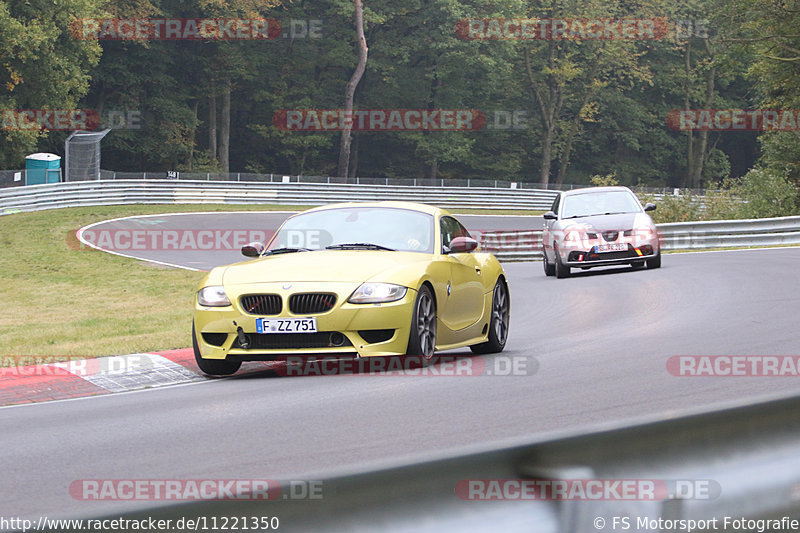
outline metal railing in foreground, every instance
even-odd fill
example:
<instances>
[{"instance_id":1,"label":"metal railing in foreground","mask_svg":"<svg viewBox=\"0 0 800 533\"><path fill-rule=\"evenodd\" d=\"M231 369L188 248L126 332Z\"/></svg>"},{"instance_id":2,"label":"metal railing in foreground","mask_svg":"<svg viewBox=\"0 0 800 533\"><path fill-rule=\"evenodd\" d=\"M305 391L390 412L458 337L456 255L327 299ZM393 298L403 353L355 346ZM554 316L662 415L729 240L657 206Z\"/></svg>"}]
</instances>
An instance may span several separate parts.
<instances>
[{"instance_id":1,"label":"metal railing in foreground","mask_svg":"<svg viewBox=\"0 0 800 533\"><path fill-rule=\"evenodd\" d=\"M754 520L787 520L800 516L800 418L800 398L795 397L672 419L662 419L638 425L600 428L594 431L466 453L422 457L410 464L381 467L322 480L320 500L232 501L204 501L158 508L153 507L122 515L128 518L175 519L179 517L279 517L281 531L331 531L354 532L395 531L484 531L560 533L585 533L604 531L764 530ZM604 491L568 492L559 497L543 487L565 486L574 487L605 486ZM541 487L538 493L508 489L522 485ZM626 492L629 487L656 487L655 491ZM494 480L503 490L486 492ZM788 531L792 529L773 525L766 531ZM341 449L342 454L357 453Z\"/></svg>"}]
</instances>

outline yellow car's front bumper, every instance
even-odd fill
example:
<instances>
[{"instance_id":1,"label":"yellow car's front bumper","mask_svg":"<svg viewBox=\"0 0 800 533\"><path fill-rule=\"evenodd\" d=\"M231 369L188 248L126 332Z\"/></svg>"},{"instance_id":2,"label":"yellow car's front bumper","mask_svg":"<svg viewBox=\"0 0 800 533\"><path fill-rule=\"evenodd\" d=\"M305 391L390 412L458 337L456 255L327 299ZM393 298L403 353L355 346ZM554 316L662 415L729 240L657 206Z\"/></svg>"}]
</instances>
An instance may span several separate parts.
<instances>
[{"instance_id":1,"label":"yellow car's front bumper","mask_svg":"<svg viewBox=\"0 0 800 533\"><path fill-rule=\"evenodd\" d=\"M293 283L290 289L284 289L282 283L256 283L244 285L224 286L232 305L225 307L206 307L195 303L194 321L197 345L203 359L271 359L289 355L310 354L332 356L357 354L361 356L384 356L406 354L416 291L409 289L403 298L394 302L375 304L353 304L346 302L359 283ZM256 319L263 318L316 317L318 334L297 333L256 333ZM300 293L333 293L338 297L331 311L309 315L291 314L286 303L290 295ZM241 295L274 294L281 296L284 305L278 315L259 315L246 313L240 302ZM239 327L250 343L247 349L240 347Z\"/></svg>"}]
</instances>

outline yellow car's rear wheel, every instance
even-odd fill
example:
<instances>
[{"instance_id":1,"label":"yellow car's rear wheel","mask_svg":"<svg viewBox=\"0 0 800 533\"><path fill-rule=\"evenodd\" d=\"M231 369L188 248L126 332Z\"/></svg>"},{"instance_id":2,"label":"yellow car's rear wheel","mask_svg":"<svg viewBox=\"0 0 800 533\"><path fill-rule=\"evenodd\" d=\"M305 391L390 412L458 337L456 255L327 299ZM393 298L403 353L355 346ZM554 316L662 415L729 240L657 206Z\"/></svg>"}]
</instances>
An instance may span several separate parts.
<instances>
[{"instance_id":1,"label":"yellow car's rear wheel","mask_svg":"<svg viewBox=\"0 0 800 533\"><path fill-rule=\"evenodd\" d=\"M229 375L238 371L241 365L241 361L231 360L224 360L206 359L202 358L199 348L194 323L192 324L192 332L193 348L196 362L201 371L209 375Z\"/></svg>"},{"instance_id":2,"label":"yellow car's rear wheel","mask_svg":"<svg viewBox=\"0 0 800 533\"><path fill-rule=\"evenodd\" d=\"M488 339L485 343L469 346L472 352L478 354L496 353L502 351L505 346L508 334L510 314L510 300L508 288L502 279L498 279L493 292L491 316L488 332Z\"/></svg>"}]
</instances>

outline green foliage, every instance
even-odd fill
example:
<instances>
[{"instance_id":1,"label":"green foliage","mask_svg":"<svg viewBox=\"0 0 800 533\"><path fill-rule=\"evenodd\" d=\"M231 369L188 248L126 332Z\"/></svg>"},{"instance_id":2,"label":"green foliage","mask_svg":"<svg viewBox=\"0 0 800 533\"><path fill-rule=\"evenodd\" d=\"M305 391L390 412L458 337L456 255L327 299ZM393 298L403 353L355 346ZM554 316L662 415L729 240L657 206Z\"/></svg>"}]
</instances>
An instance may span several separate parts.
<instances>
[{"instance_id":1,"label":"green foliage","mask_svg":"<svg viewBox=\"0 0 800 533\"><path fill-rule=\"evenodd\" d=\"M0 110L73 109L78 107L79 100L89 90L89 69L96 65L100 55L100 46L96 42L73 39L69 32L69 24L74 18L96 16L101 0L61 0L57 2L42 0L8 0L0 3ZM45 142L49 133L29 130L19 131L4 128L0 130L0 168L21 168L25 156L35 150L38 142Z\"/></svg>"},{"instance_id":2,"label":"green foliage","mask_svg":"<svg viewBox=\"0 0 800 533\"><path fill-rule=\"evenodd\" d=\"M660 200L656 200L654 195L640 191L638 195L642 203L651 202L656 203L658 207L653 216L655 223L706 220L728 220L776 217L796 215L800 209L800 200L798 196L798 188L787 178L771 170L760 168L754 168L740 179L728 179L723 182L718 190L709 190L703 199L687 190L679 195L664 195Z\"/></svg>"},{"instance_id":3,"label":"green foliage","mask_svg":"<svg viewBox=\"0 0 800 533\"><path fill-rule=\"evenodd\" d=\"M550 178L584 185L601 175L624 185L655 187L713 186L747 174L758 160L760 170L800 184L800 135L789 132L746 133L711 133L702 144L700 134L669 129L665 119L670 111L686 108L800 108L799 62L787 51L800 49L800 12L794 4L760 0L639 1L603 0L415 0L365 0L365 30L369 53L366 72L355 93L355 107L361 109L475 109L484 112L488 126L472 132L353 132L351 170L360 176L466 178L535 183L546 169L544 147L551 146ZM230 170L318 175L335 173L341 132L289 132L276 127L272 118L283 109L341 109L346 83L357 61L352 0L287 1L279 0L12 0L0 3L0 109L77 108L135 111L142 115L141 129L115 129L103 141L103 167L118 170L219 170L222 158L209 149L212 102L216 102L218 128L224 89L231 85ZM258 41L93 41L73 39L68 32L70 20L87 17L267 17L277 19L286 32L294 21L321 21L321 35ZM672 22L665 38L624 40L470 40L456 33L456 25L468 18L664 18ZM21 167L25 154L40 150L61 152L66 132L0 131L0 168ZM724 216L744 191L728 187L708 202L703 216ZM674 21L704 21L709 35L678 35ZM702 172L690 180L689 144L701 152ZM524 120L513 127L498 127L497 117L520 113ZM677 216L682 197L668 200ZM551 119L552 129L548 140L544 125Z\"/></svg>"},{"instance_id":4,"label":"green foliage","mask_svg":"<svg viewBox=\"0 0 800 533\"><path fill-rule=\"evenodd\" d=\"M684 222L702 220L702 216L701 203L695 194L687 190L678 195L666 194L658 199L652 194L639 191L638 194L640 201L644 204L650 202L657 205L657 209L650 214L655 223L678 222Z\"/></svg>"},{"instance_id":5,"label":"green foliage","mask_svg":"<svg viewBox=\"0 0 800 533\"><path fill-rule=\"evenodd\" d=\"M595 186L614 186L619 185L619 181L617 178L615 171L606 175L594 175L590 177L590 183Z\"/></svg>"},{"instance_id":6,"label":"green foliage","mask_svg":"<svg viewBox=\"0 0 800 533\"><path fill-rule=\"evenodd\" d=\"M752 218L775 217L794 215L798 213L798 190L796 186L778 172L770 169L754 168L743 177L740 184L733 190L745 201L740 206L740 218Z\"/></svg>"}]
</instances>

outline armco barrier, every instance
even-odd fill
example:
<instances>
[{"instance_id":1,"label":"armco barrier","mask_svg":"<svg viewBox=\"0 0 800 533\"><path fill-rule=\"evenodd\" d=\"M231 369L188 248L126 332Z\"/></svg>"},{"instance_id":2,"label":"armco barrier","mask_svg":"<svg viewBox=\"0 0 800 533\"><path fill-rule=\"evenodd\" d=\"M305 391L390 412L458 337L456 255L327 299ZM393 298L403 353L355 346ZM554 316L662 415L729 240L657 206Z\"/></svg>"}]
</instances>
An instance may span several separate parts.
<instances>
[{"instance_id":1,"label":"armco barrier","mask_svg":"<svg viewBox=\"0 0 800 533\"><path fill-rule=\"evenodd\" d=\"M632 426L605 427L535 441L525 440L481 450L419 455L405 463L391 458L364 471L344 473L335 477L313 477L321 482L321 499L311 500L278 499L274 501L205 501L120 513L106 518L176 520L185 517L205 517L210 525L214 517L249 517L276 516L280 521L280 531L391 532L487 531L553 533L580 533L622 531L797 531L796 527L741 521L746 520L790 520L799 516L800 450L800 397L743 406L727 406L716 411L678 418L655 420ZM457 489L474 480L507 480L530 483L563 480L605 481L609 484L642 480L677 489L659 492L652 498L627 498L612 490L599 497L568 497L547 501L533 497L520 498L521 491L493 493L499 500L477 501L466 491Z\"/></svg>"},{"instance_id":2,"label":"armco barrier","mask_svg":"<svg viewBox=\"0 0 800 533\"><path fill-rule=\"evenodd\" d=\"M0 214L66 207L131 204L194 204L199 203L317 205L343 201L402 200L421 202L450 208L548 210L556 193L550 190L468 187L400 186L311 183L269 183L251 182L167 180L122 180L118 179L47 184L0 189ZM660 224L665 250L800 244L800 216L792 217L748 220L695 222ZM521 261L541 259L541 231L528 230L508 232L487 232L479 235L483 250L494 252L502 261Z\"/></svg>"},{"instance_id":3,"label":"armco barrier","mask_svg":"<svg viewBox=\"0 0 800 533\"><path fill-rule=\"evenodd\" d=\"M0 189L0 214L66 207L131 204L194 203L317 205L344 201L399 200L421 202L452 208L547 210L558 192L545 190L478 187L393 186L310 183L280 183L155 180L96 180Z\"/></svg>"}]
</instances>

